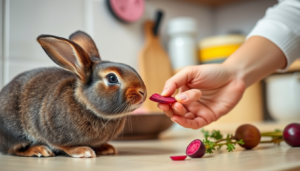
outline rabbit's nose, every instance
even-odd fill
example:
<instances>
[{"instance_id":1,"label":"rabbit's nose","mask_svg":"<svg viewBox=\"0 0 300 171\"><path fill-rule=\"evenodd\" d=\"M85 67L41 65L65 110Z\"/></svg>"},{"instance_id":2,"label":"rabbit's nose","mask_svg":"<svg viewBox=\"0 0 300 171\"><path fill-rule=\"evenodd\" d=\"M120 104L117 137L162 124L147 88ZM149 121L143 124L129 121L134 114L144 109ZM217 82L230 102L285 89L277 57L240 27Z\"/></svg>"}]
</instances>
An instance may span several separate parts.
<instances>
[{"instance_id":1,"label":"rabbit's nose","mask_svg":"<svg viewBox=\"0 0 300 171\"><path fill-rule=\"evenodd\" d=\"M142 95L144 95L144 92L140 91L138 92Z\"/></svg>"}]
</instances>

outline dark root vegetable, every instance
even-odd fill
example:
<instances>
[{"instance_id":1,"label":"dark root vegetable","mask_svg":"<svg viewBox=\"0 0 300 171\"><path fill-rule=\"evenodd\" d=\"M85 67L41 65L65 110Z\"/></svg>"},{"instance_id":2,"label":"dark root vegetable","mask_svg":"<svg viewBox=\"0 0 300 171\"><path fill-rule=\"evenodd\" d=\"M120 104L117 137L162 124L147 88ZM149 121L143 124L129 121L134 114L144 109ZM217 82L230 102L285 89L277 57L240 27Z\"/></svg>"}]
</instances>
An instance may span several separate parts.
<instances>
[{"instance_id":1,"label":"dark root vegetable","mask_svg":"<svg viewBox=\"0 0 300 171\"><path fill-rule=\"evenodd\" d=\"M300 124L298 123L292 123L288 125L287 125L284 130L283 133L283 137L285 142L289 145L293 147L300 147Z\"/></svg>"},{"instance_id":2,"label":"dark root vegetable","mask_svg":"<svg viewBox=\"0 0 300 171\"><path fill-rule=\"evenodd\" d=\"M192 141L188 146L186 150L186 153L189 157L194 158L200 158L204 155L206 151L206 147L204 143L200 140L198 139L196 139Z\"/></svg>"},{"instance_id":3,"label":"dark root vegetable","mask_svg":"<svg viewBox=\"0 0 300 171\"><path fill-rule=\"evenodd\" d=\"M176 100L174 97L165 97L155 93L155 94L152 95L149 99L152 101L160 103L165 103L165 104L169 103L173 103L177 101Z\"/></svg>"},{"instance_id":4,"label":"dark root vegetable","mask_svg":"<svg viewBox=\"0 0 300 171\"><path fill-rule=\"evenodd\" d=\"M244 143L242 146L242 144L238 144L244 148L249 149L251 149L255 147L260 143L261 137L260 131L254 126L250 124L246 124L239 126L236 131L234 138L238 141L242 139Z\"/></svg>"},{"instance_id":5,"label":"dark root vegetable","mask_svg":"<svg viewBox=\"0 0 300 171\"><path fill-rule=\"evenodd\" d=\"M185 160L187 156L185 155L181 155L183 156L171 156L169 157L173 160L177 160L175 161L180 160Z\"/></svg>"}]
</instances>

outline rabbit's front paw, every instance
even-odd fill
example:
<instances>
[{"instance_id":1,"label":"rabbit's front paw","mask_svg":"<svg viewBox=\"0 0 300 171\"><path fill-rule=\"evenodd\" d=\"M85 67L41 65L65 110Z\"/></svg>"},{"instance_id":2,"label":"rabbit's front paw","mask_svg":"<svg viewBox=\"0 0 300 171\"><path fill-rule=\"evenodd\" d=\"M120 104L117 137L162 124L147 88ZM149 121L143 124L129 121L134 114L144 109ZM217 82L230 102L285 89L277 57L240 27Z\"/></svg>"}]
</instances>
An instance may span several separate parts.
<instances>
[{"instance_id":1,"label":"rabbit's front paw","mask_svg":"<svg viewBox=\"0 0 300 171\"><path fill-rule=\"evenodd\" d=\"M78 147L64 148L64 151L68 154L73 157L80 158L95 158L96 156L95 152L94 151L94 150L89 147L84 146L82 147Z\"/></svg>"},{"instance_id":2,"label":"rabbit's front paw","mask_svg":"<svg viewBox=\"0 0 300 171\"><path fill-rule=\"evenodd\" d=\"M27 150L23 151L22 151L17 150L13 152L11 153L17 155L22 156L27 156L31 157L29 156L44 157L51 157L55 156L53 152L47 147L43 145L36 145L38 146L33 146L28 148Z\"/></svg>"},{"instance_id":3,"label":"rabbit's front paw","mask_svg":"<svg viewBox=\"0 0 300 171\"><path fill-rule=\"evenodd\" d=\"M113 155L118 154L117 150L111 145L107 143L104 144L99 147L94 149L95 150L97 155Z\"/></svg>"}]
</instances>

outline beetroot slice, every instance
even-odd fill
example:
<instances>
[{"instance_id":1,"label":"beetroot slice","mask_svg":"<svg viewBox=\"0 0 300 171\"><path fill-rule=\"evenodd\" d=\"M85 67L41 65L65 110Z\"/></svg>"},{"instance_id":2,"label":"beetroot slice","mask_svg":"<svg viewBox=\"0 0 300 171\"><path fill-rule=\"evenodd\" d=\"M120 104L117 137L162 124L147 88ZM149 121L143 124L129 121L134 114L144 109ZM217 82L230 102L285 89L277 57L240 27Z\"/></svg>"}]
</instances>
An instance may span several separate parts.
<instances>
[{"instance_id":1,"label":"beetroot slice","mask_svg":"<svg viewBox=\"0 0 300 171\"><path fill-rule=\"evenodd\" d=\"M185 155L181 155L183 156L170 156L171 159L176 161L179 160L185 160L187 156Z\"/></svg>"},{"instance_id":2,"label":"beetroot slice","mask_svg":"<svg viewBox=\"0 0 300 171\"><path fill-rule=\"evenodd\" d=\"M200 158L205 155L206 149L205 144L200 140L198 139L196 139L192 141L188 146L186 150L186 153L189 157L194 158Z\"/></svg>"},{"instance_id":3,"label":"beetroot slice","mask_svg":"<svg viewBox=\"0 0 300 171\"><path fill-rule=\"evenodd\" d=\"M152 95L149 99L152 101L160 103L165 103L165 104L169 103L173 103L177 101L176 100L174 97L166 97L162 96L159 94L156 93Z\"/></svg>"}]
</instances>

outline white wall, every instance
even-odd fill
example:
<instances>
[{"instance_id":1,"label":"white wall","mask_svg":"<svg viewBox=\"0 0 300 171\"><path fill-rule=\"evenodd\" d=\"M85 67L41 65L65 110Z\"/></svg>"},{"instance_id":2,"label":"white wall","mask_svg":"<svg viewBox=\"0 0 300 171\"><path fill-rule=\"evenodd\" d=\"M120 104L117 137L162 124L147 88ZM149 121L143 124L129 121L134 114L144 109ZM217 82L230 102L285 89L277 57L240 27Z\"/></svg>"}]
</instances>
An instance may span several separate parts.
<instances>
[{"instance_id":1,"label":"white wall","mask_svg":"<svg viewBox=\"0 0 300 171\"><path fill-rule=\"evenodd\" d=\"M168 0L148 0L147 3L150 7L153 7L161 9L166 12L165 13L164 21L161 28L161 35L163 44L166 48L168 42L167 27L168 21L173 18L178 17L186 16L187 17L192 17L196 20L197 24L198 32L196 36L196 39L201 39L203 38L214 34L213 29L213 22L214 24L213 16L214 10L205 6L203 6L198 3L188 3L182 0L172 0L171 2Z\"/></svg>"},{"instance_id":2,"label":"white wall","mask_svg":"<svg viewBox=\"0 0 300 171\"><path fill-rule=\"evenodd\" d=\"M3 85L3 76L4 72L3 61L3 35L2 36L3 30L3 10L4 12L3 8L4 10L3 5L3 0L0 0L0 10L1 8L0 15L0 90Z\"/></svg>"},{"instance_id":3,"label":"white wall","mask_svg":"<svg viewBox=\"0 0 300 171\"><path fill-rule=\"evenodd\" d=\"M53 0L49 1L43 0L44 1L36 0L9 0L9 20L7 24L9 25L9 46L8 73L8 81L6 78L5 83L6 83L19 73L34 68L44 66L53 66L54 64L47 56L35 39L41 34L51 34L63 37L68 37L74 30L83 29L83 0Z\"/></svg>"},{"instance_id":4,"label":"white wall","mask_svg":"<svg viewBox=\"0 0 300 171\"><path fill-rule=\"evenodd\" d=\"M272 6L277 3L277 0L251 0L253 1L248 1L233 3L219 7L215 9L213 14L214 22L214 33L217 34L225 34L229 32L230 31L234 31L238 30L242 32L244 34L248 34L255 25L258 20L263 17L267 8Z\"/></svg>"},{"instance_id":5,"label":"white wall","mask_svg":"<svg viewBox=\"0 0 300 171\"><path fill-rule=\"evenodd\" d=\"M164 0L150 0L146 1L146 10L142 18L138 21L134 23L123 23L115 19L111 14L106 7L105 0L93 0L93 22L88 24L93 24L93 35L102 58L108 60L126 63L138 70L137 62L139 53L144 44L144 40L143 25L144 21L149 19L153 20L157 9L165 10L165 13L161 27L160 27L162 39L162 43L166 46L167 40L166 29L167 21L171 18L179 16L190 16L195 18L199 23L202 23L201 32L200 30L197 37L204 37L212 34L211 25L212 27L212 21L210 18L211 14L211 10L200 5L195 5L181 1L172 0L172 2Z\"/></svg>"},{"instance_id":6,"label":"white wall","mask_svg":"<svg viewBox=\"0 0 300 171\"><path fill-rule=\"evenodd\" d=\"M99 49L101 57L105 60L109 60L129 64L138 70L137 61L139 53L144 44L143 23L146 19L154 19L156 9L162 9L165 13L161 29L162 44L166 47L168 40L167 31L167 21L173 17L182 16L194 17L198 23L198 40L211 35L225 33L229 30L235 29L239 29L246 33L248 33L254 25L257 20L263 16L266 8L276 3L276 0L262 0L239 2L213 9L201 5L197 3L190 3L179 0L146 0L146 11L142 19L134 23L124 23L120 22L113 17L108 10L104 0L4 0L0 0L1 6L4 1L8 3L8 13L9 19L6 24L7 28L8 43L0 47L9 47L7 56L5 72L5 84L21 72L34 68L44 66L53 66L55 65L47 56L40 46L36 41L36 37L41 34L51 34L67 38L73 32L80 29L88 32L94 39ZM0 65L1 68L0 81L3 74L2 71L3 67ZM5 28L2 25L0 29Z\"/></svg>"},{"instance_id":7,"label":"white wall","mask_svg":"<svg viewBox=\"0 0 300 171\"><path fill-rule=\"evenodd\" d=\"M8 58L6 62L7 67L5 83L7 83L14 77L21 72L38 67L55 65L46 55L40 46L36 41L36 37L41 34L51 34L63 37L67 37L73 32L80 29L88 32L94 39L99 49L101 57L105 60L109 60L129 64L138 70L137 61L139 53L144 44L143 23L146 19L153 19L157 8L167 11L161 28L164 45L167 41L166 30L166 21L170 18L183 15L195 17L203 25L199 33L198 37L204 37L212 34L211 26L213 21L210 18L211 14L211 10L200 5L195 5L175 0L168 4L169 1L151 0L146 0L146 11L142 19L134 23L123 23L115 19L108 10L104 0L11 0L4 0L9 3L8 8L9 21L6 24L8 32L7 32L9 43L5 46L9 48L8 53Z\"/></svg>"}]
</instances>

